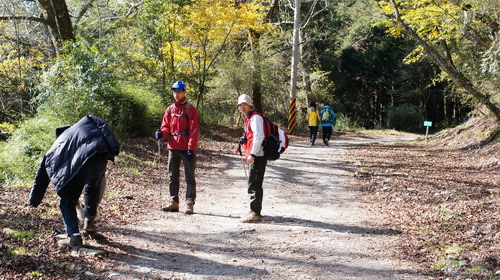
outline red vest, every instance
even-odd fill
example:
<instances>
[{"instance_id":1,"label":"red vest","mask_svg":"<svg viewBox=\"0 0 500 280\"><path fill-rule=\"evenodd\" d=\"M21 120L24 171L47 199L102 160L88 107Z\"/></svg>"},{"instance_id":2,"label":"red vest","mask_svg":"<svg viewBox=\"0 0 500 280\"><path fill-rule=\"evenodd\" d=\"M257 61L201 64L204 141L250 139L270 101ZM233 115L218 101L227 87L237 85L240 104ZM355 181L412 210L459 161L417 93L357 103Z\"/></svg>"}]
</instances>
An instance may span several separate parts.
<instances>
[{"instance_id":1,"label":"red vest","mask_svg":"<svg viewBox=\"0 0 500 280\"><path fill-rule=\"evenodd\" d=\"M245 154L247 158L251 153L253 145L253 137L254 139L253 132L250 126L250 120L253 116L258 115L263 119L263 115L257 112L253 112L251 116L249 117L245 117L244 122L244 130L247 140L245 144L243 145L244 147ZM264 133L264 131L261 132Z\"/></svg>"}]
</instances>

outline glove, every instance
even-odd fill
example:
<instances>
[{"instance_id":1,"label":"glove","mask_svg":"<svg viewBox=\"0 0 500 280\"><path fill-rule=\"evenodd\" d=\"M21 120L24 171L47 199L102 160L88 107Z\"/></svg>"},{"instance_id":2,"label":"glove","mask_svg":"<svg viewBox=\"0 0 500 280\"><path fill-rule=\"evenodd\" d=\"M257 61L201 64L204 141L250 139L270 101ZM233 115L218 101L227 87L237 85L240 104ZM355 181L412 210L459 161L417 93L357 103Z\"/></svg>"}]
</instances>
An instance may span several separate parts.
<instances>
[{"instance_id":1,"label":"glove","mask_svg":"<svg viewBox=\"0 0 500 280\"><path fill-rule=\"evenodd\" d=\"M244 135L241 137L240 138L238 143L241 145L245 144L247 141L246 135Z\"/></svg>"},{"instance_id":2,"label":"glove","mask_svg":"<svg viewBox=\"0 0 500 280\"><path fill-rule=\"evenodd\" d=\"M185 151L184 155L187 160L191 160L195 158L195 154L194 151L188 150L186 151Z\"/></svg>"},{"instance_id":3,"label":"glove","mask_svg":"<svg viewBox=\"0 0 500 280\"><path fill-rule=\"evenodd\" d=\"M163 137L162 132L159 128L155 133L155 138L157 139L161 139L163 138L162 135Z\"/></svg>"}]
</instances>

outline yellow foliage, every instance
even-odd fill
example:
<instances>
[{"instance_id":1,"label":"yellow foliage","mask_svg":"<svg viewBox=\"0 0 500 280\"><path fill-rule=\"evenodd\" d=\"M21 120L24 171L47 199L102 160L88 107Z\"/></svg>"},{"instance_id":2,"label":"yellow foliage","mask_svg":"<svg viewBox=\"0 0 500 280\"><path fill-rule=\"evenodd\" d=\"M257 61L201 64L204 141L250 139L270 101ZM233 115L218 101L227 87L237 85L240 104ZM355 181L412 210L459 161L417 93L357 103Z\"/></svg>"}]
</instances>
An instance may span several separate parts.
<instances>
[{"instance_id":1,"label":"yellow foliage","mask_svg":"<svg viewBox=\"0 0 500 280\"><path fill-rule=\"evenodd\" d=\"M15 131L15 126L12 124L7 122L4 122L0 123L0 134L10 134Z\"/></svg>"},{"instance_id":2,"label":"yellow foliage","mask_svg":"<svg viewBox=\"0 0 500 280\"><path fill-rule=\"evenodd\" d=\"M40 49L33 47L22 50L23 54L19 54L15 45L6 43L0 45L0 77L5 77L7 82L4 86L9 87L16 87L22 89L25 87L23 80L36 78L41 74L41 70L46 67L46 58L44 54Z\"/></svg>"},{"instance_id":3,"label":"yellow foliage","mask_svg":"<svg viewBox=\"0 0 500 280\"><path fill-rule=\"evenodd\" d=\"M498 20L499 10L500 6L496 5L490 0L470 0L465 3L461 1L437 0L395 0L401 19L411 28L418 33L419 37L425 41L430 45L438 45L442 42L451 42L457 49L462 47L466 48L464 41L466 31L470 33L479 30L485 30L490 29L484 19L486 13L494 20ZM389 0L382 0L377 2L382 12L389 16L392 19L387 19L379 23L388 27L387 33L393 36L401 36L403 28L393 19L395 13L394 8ZM409 63L417 61L423 54L423 50L419 47L405 58L405 62ZM476 15L481 15L482 21L476 20ZM465 8L465 4L471 5ZM458 56L456 61L461 60ZM470 30L474 27L474 31Z\"/></svg>"},{"instance_id":4,"label":"yellow foliage","mask_svg":"<svg viewBox=\"0 0 500 280\"><path fill-rule=\"evenodd\" d=\"M235 1L229 0L201 0L193 1L191 5L184 6L180 13L170 13L164 16L167 23L164 28L171 32L174 30L180 40L166 42L161 48L166 57L173 57L178 70L190 72L207 71L209 66L224 49L227 45L237 40L247 38L249 31L251 30L262 33L269 32L272 28L263 21L266 13L265 1L261 0L242 3L236 6Z\"/></svg>"},{"instance_id":5,"label":"yellow foliage","mask_svg":"<svg viewBox=\"0 0 500 280\"><path fill-rule=\"evenodd\" d=\"M420 46L418 46L409 54L404 58L404 63L407 64L408 64L419 61L424 55L423 48Z\"/></svg>"},{"instance_id":6,"label":"yellow foliage","mask_svg":"<svg viewBox=\"0 0 500 280\"><path fill-rule=\"evenodd\" d=\"M452 38L458 36L457 31L461 30L461 23L460 18L464 16L460 4L445 0L398 0L397 2L400 15L403 21L415 30L421 37L431 41ZM395 11L389 1L378 1L383 13L392 15ZM395 35L400 33L395 26L392 26L387 33Z\"/></svg>"}]
</instances>

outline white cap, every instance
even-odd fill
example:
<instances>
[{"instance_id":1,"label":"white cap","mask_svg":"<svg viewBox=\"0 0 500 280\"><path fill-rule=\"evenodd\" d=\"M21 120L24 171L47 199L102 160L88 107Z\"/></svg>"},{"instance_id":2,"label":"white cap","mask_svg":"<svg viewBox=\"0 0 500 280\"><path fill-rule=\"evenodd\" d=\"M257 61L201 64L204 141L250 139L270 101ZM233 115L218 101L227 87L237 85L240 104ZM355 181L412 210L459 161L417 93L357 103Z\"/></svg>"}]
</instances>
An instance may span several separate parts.
<instances>
[{"instance_id":1,"label":"white cap","mask_svg":"<svg viewBox=\"0 0 500 280\"><path fill-rule=\"evenodd\" d=\"M238 104L236 105L239 105L243 103L245 103L252 107L253 107L253 102L251 97L245 94L243 94L238 97Z\"/></svg>"}]
</instances>

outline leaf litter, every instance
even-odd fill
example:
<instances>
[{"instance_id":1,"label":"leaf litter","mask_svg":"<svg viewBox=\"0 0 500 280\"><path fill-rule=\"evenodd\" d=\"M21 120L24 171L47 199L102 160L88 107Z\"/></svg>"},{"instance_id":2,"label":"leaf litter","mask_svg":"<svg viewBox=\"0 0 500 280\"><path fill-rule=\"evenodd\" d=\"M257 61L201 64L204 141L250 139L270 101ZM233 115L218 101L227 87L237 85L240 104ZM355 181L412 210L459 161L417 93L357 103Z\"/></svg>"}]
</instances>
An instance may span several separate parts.
<instances>
[{"instance_id":1,"label":"leaf litter","mask_svg":"<svg viewBox=\"0 0 500 280\"><path fill-rule=\"evenodd\" d=\"M384 214L388 224L402 232L398 245L404 254L400 257L419 263L421 271L441 279L492 279L499 276L500 247L499 243L500 231L500 144L497 138L485 139L476 137L474 131L483 131L499 127L490 121L473 120L469 123L433 136L427 141L422 137L417 141L392 144L369 144L349 149L349 154L355 161L351 168L354 175L349 184L362 194L363 198L376 206L374 210Z\"/></svg>"}]
</instances>

